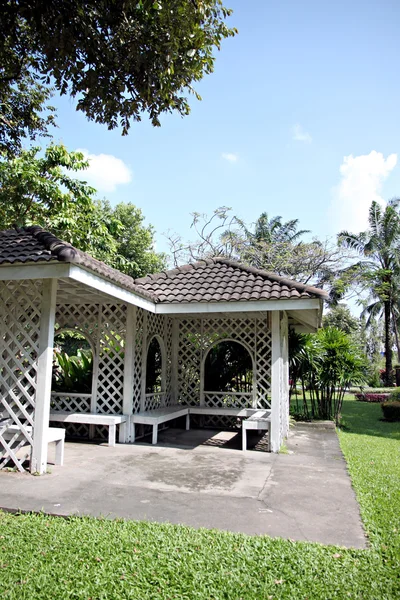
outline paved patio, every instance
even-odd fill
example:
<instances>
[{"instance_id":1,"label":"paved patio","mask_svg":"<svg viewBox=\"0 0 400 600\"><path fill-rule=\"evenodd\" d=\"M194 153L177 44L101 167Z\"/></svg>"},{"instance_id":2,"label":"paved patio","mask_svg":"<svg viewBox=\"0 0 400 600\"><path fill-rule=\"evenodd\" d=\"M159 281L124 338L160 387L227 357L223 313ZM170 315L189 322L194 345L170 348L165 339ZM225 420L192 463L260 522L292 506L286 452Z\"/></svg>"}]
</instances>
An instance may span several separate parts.
<instances>
[{"instance_id":1,"label":"paved patio","mask_svg":"<svg viewBox=\"0 0 400 600\"><path fill-rule=\"evenodd\" d=\"M215 528L250 534L262 534L360 548L367 546L359 510L334 429L315 429L306 425L297 425L290 434L288 444L289 454L269 454L264 451L266 441L255 435L249 435L249 453L240 451L240 434L203 430L184 431L172 428L161 433L157 447L146 443L108 447L104 445L67 443L64 467L51 466L51 473L40 477L10 472L0 472L0 508L39 511L61 515L84 514L142 520L166 521L198 527Z\"/></svg>"}]
</instances>

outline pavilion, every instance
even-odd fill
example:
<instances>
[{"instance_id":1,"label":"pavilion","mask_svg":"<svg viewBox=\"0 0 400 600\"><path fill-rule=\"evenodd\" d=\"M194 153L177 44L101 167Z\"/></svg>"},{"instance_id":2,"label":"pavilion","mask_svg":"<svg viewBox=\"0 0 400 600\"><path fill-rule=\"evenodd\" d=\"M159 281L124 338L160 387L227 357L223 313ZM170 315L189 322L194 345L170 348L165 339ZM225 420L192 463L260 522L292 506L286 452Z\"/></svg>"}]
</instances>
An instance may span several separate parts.
<instances>
[{"instance_id":1,"label":"pavilion","mask_svg":"<svg viewBox=\"0 0 400 600\"><path fill-rule=\"evenodd\" d=\"M79 415L66 421L71 432L78 436L104 437L101 415L116 416L120 443L133 443L135 438L135 415L159 415L187 407L198 408L212 425L242 411L266 410L270 413L270 449L277 453L289 431L288 328L303 332L316 332L321 320L325 291L219 257L205 260L135 280L62 241L37 226L0 231L0 467L12 463L21 471L26 458L30 461L30 472L43 473L47 467L49 422L63 420L55 413ZM54 336L67 329L80 332L88 341L93 352L93 379L91 394L60 394L51 390ZM205 384L208 353L217 345L227 341L239 343L250 357L252 377L245 390L209 390ZM159 349L162 363L158 388L149 389L146 380L149 347L153 341ZM15 434L12 438L4 433L10 424ZM78 418L82 415L96 415L95 420ZM20 448L26 449L21 459ZM1 420L8 425L1 428Z\"/></svg>"}]
</instances>

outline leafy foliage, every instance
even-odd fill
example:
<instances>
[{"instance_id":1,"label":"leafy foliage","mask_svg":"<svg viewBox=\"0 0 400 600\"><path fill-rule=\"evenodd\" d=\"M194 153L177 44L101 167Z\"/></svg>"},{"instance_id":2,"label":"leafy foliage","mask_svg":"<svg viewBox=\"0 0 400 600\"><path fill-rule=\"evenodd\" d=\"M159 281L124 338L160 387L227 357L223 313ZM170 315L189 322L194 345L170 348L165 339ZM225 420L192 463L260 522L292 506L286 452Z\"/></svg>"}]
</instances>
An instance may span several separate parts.
<instances>
[{"instance_id":1,"label":"leafy foliage","mask_svg":"<svg viewBox=\"0 0 400 600\"><path fill-rule=\"evenodd\" d=\"M41 157L39 146L23 151L16 157L0 161L0 228L4 229L34 224L40 225L81 249L90 250L95 254L103 249L115 250L115 243L110 231L117 223L107 223L94 199L96 191L84 182L71 176L72 173L84 170L89 165L80 152L68 152L64 145L50 145Z\"/></svg>"},{"instance_id":2,"label":"leafy foliage","mask_svg":"<svg viewBox=\"0 0 400 600\"><path fill-rule=\"evenodd\" d=\"M167 264L167 258L165 254L155 252L154 247L154 238L155 232L153 227L144 225L144 216L141 210L131 203L119 203L113 209L108 202L104 201L101 206L101 211L104 221L110 223L118 223L118 227L114 228L112 234L115 245L115 252L105 251L103 257L99 254L96 258L100 258L112 266L134 278L142 277L146 275L164 270Z\"/></svg>"},{"instance_id":3,"label":"leafy foliage","mask_svg":"<svg viewBox=\"0 0 400 600\"><path fill-rule=\"evenodd\" d=\"M364 311L369 317L367 321L367 327L373 318L383 315L385 325L384 340L385 338L386 385L392 385L392 345L391 338L393 326L400 357L400 347L395 310L396 304L400 298L400 256L399 252L400 238L400 229L399 200L391 200L383 210L378 202L373 201L369 211L369 229L358 234L342 231L338 236L338 241L341 246L355 250L361 255L362 259L351 267L351 273L356 274L360 285L369 290L371 299Z\"/></svg>"},{"instance_id":4,"label":"leafy foliage","mask_svg":"<svg viewBox=\"0 0 400 600\"><path fill-rule=\"evenodd\" d=\"M161 392L163 387L162 374L162 354L160 344L156 337L153 337L149 345L146 362L146 393L154 393Z\"/></svg>"},{"instance_id":5,"label":"leafy foliage","mask_svg":"<svg viewBox=\"0 0 400 600\"><path fill-rule=\"evenodd\" d=\"M60 392L83 393L90 393L92 386L93 362L93 353L89 350L83 350L79 349L76 356L69 356L66 352L62 352L55 351L54 356L55 360L53 370L53 377L52 390Z\"/></svg>"},{"instance_id":6,"label":"leafy foliage","mask_svg":"<svg viewBox=\"0 0 400 600\"><path fill-rule=\"evenodd\" d=\"M387 421L396 422L400 421L400 400L392 401L382 403L381 406L384 417Z\"/></svg>"},{"instance_id":7,"label":"leafy foliage","mask_svg":"<svg viewBox=\"0 0 400 600\"><path fill-rule=\"evenodd\" d=\"M262 213L254 225L249 225L233 214L229 207L220 207L210 216L194 212L191 226L196 235L196 240L185 242L179 235L172 233L168 234L171 251L175 265L192 260L198 260L205 257L222 256L259 268L306 283L322 286L337 284L335 275L338 270L343 268L352 252L346 252L329 242L315 239L307 243L301 239L308 231L298 229L299 223L298 219L284 222L280 216L270 218L267 213Z\"/></svg>"},{"instance_id":8,"label":"leafy foliage","mask_svg":"<svg viewBox=\"0 0 400 600\"><path fill-rule=\"evenodd\" d=\"M207 355L204 367L204 388L207 391L248 392L252 390L252 377L253 369L251 357L248 351L243 345L233 341L222 341L211 348Z\"/></svg>"},{"instance_id":9,"label":"leafy foliage","mask_svg":"<svg viewBox=\"0 0 400 600\"><path fill-rule=\"evenodd\" d=\"M89 166L81 152L70 152L62 145L50 145L41 156L39 147L22 151L17 157L0 160L0 229L24 226L32 224L40 225L65 241L135 278L164 269L167 257L154 251L154 231L152 227L144 225L144 217L139 209L130 203L126 204L120 203L113 209L107 201L99 202L96 198L96 190L80 179L72 177L72 173L83 172Z\"/></svg>"},{"instance_id":10,"label":"leafy foliage","mask_svg":"<svg viewBox=\"0 0 400 600\"><path fill-rule=\"evenodd\" d=\"M293 395L297 380L301 381L303 393L303 404L306 417L329 419L334 418L338 424L345 391L351 385L362 385L365 381L367 366L365 359L347 334L335 327L328 327L320 330L315 334L300 334L292 333L289 343L289 362L291 374L292 386L291 390ZM311 414L308 413L308 405L306 395L306 389L310 391Z\"/></svg>"},{"instance_id":11,"label":"leafy foliage","mask_svg":"<svg viewBox=\"0 0 400 600\"><path fill-rule=\"evenodd\" d=\"M91 120L106 124L110 130L121 124L124 135L128 132L131 120L140 121L143 113L147 111L153 125L160 126L160 114L167 112L177 112L183 116L190 112L187 93L193 93L200 98L191 85L213 71L215 59L213 53L215 48L219 49L223 39L234 35L237 31L224 24L232 12L224 7L221 0L162 0L127 0L119 3L106 0L79 0L69 3L14 0L1 2L2 17L0 25L0 56L4 72L1 84L2 102L8 102L13 90L19 90L28 73L46 85L53 83L56 90L77 98L77 108ZM28 131L38 125L41 130L46 129L46 121L39 123L38 117L42 104L38 99L28 112L27 119L21 119L19 127ZM18 142L18 129L3 119L1 127L12 132L3 134ZM35 88L38 93L46 93L41 85Z\"/></svg>"}]
</instances>

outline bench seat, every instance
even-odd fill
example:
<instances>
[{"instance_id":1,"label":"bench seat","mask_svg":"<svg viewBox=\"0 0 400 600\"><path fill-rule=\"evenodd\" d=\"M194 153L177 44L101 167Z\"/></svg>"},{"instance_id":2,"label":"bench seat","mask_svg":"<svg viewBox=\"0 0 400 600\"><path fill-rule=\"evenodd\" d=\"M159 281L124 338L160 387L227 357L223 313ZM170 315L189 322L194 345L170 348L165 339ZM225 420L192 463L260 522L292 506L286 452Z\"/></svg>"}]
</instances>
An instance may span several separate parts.
<instances>
[{"instance_id":1,"label":"bench seat","mask_svg":"<svg viewBox=\"0 0 400 600\"><path fill-rule=\"evenodd\" d=\"M55 443L55 465L63 466L64 458L65 429L49 427L47 431L46 439L47 443ZM16 433L20 438L24 437L19 426L11 423L6 429L2 435L5 441L9 441L12 439L16 442ZM26 426L27 433L32 434L32 426Z\"/></svg>"},{"instance_id":2,"label":"bench seat","mask_svg":"<svg viewBox=\"0 0 400 600\"><path fill-rule=\"evenodd\" d=\"M264 430L268 431L268 451L270 451L270 434L271 414L271 410L259 410L254 412L251 416L243 421L242 426L242 450L245 451L247 450L247 430Z\"/></svg>"},{"instance_id":3,"label":"bench seat","mask_svg":"<svg viewBox=\"0 0 400 600\"><path fill-rule=\"evenodd\" d=\"M190 415L205 415L228 416L235 416L243 419L243 438L244 450L246 447L246 429L256 429L258 430L269 429L270 419L270 410L262 410L251 408L217 407L195 406L174 405L135 413L131 416L132 434L132 441L135 442L135 424L149 425L153 427L152 436L152 444L157 444L158 436L158 426L163 423L167 422L180 417L186 416L186 430L190 430Z\"/></svg>"},{"instance_id":4,"label":"bench seat","mask_svg":"<svg viewBox=\"0 0 400 600\"><path fill-rule=\"evenodd\" d=\"M109 430L108 441L108 446L115 446L116 440L116 426L118 425L125 424L130 418L126 415L116 415L104 414L84 413L76 412L72 413L67 411L50 411L50 422L75 423L108 426Z\"/></svg>"},{"instance_id":5,"label":"bench seat","mask_svg":"<svg viewBox=\"0 0 400 600\"><path fill-rule=\"evenodd\" d=\"M135 441L135 424L152 425L153 427L152 440L152 444L157 444L158 434L158 425L182 416L186 416L186 429L188 430L190 426L189 417L189 407L180 405L175 405L136 413L131 416L132 430L132 441Z\"/></svg>"}]
</instances>

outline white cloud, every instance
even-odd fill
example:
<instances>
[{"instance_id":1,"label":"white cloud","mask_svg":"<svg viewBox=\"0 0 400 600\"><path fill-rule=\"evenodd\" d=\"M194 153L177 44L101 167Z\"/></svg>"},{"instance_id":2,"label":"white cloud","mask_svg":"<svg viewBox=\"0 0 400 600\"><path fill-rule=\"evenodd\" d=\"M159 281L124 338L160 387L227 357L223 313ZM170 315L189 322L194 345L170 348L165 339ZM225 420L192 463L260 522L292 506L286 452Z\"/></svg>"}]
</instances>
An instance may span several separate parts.
<instances>
[{"instance_id":1,"label":"white cloud","mask_svg":"<svg viewBox=\"0 0 400 600\"><path fill-rule=\"evenodd\" d=\"M237 154L231 153L222 153L222 158L228 161L229 162L237 162L239 158Z\"/></svg>"},{"instance_id":2,"label":"white cloud","mask_svg":"<svg viewBox=\"0 0 400 600\"><path fill-rule=\"evenodd\" d=\"M357 233L368 228L368 210L373 200L385 205L385 201L380 195L383 183L397 164L397 154L391 154L386 158L381 153L374 150L367 155L355 156L351 155L345 156L340 167L341 179L338 186L334 188L331 209L331 220L338 230L345 229Z\"/></svg>"},{"instance_id":3,"label":"white cloud","mask_svg":"<svg viewBox=\"0 0 400 600\"><path fill-rule=\"evenodd\" d=\"M81 179L86 181L99 191L110 192L114 192L118 185L130 183L132 179L132 173L126 164L120 159L112 155L104 154L91 154L87 149L79 149L85 156L89 163L89 167L76 175Z\"/></svg>"},{"instance_id":4,"label":"white cloud","mask_svg":"<svg viewBox=\"0 0 400 600\"><path fill-rule=\"evenodd\" d=\"M297 124L293 126L292 133L292 140L306 143L310 143L312 142L312 138L310 134L306 131L303 128L300 124Z\"/></svg>"}]
</instances>

